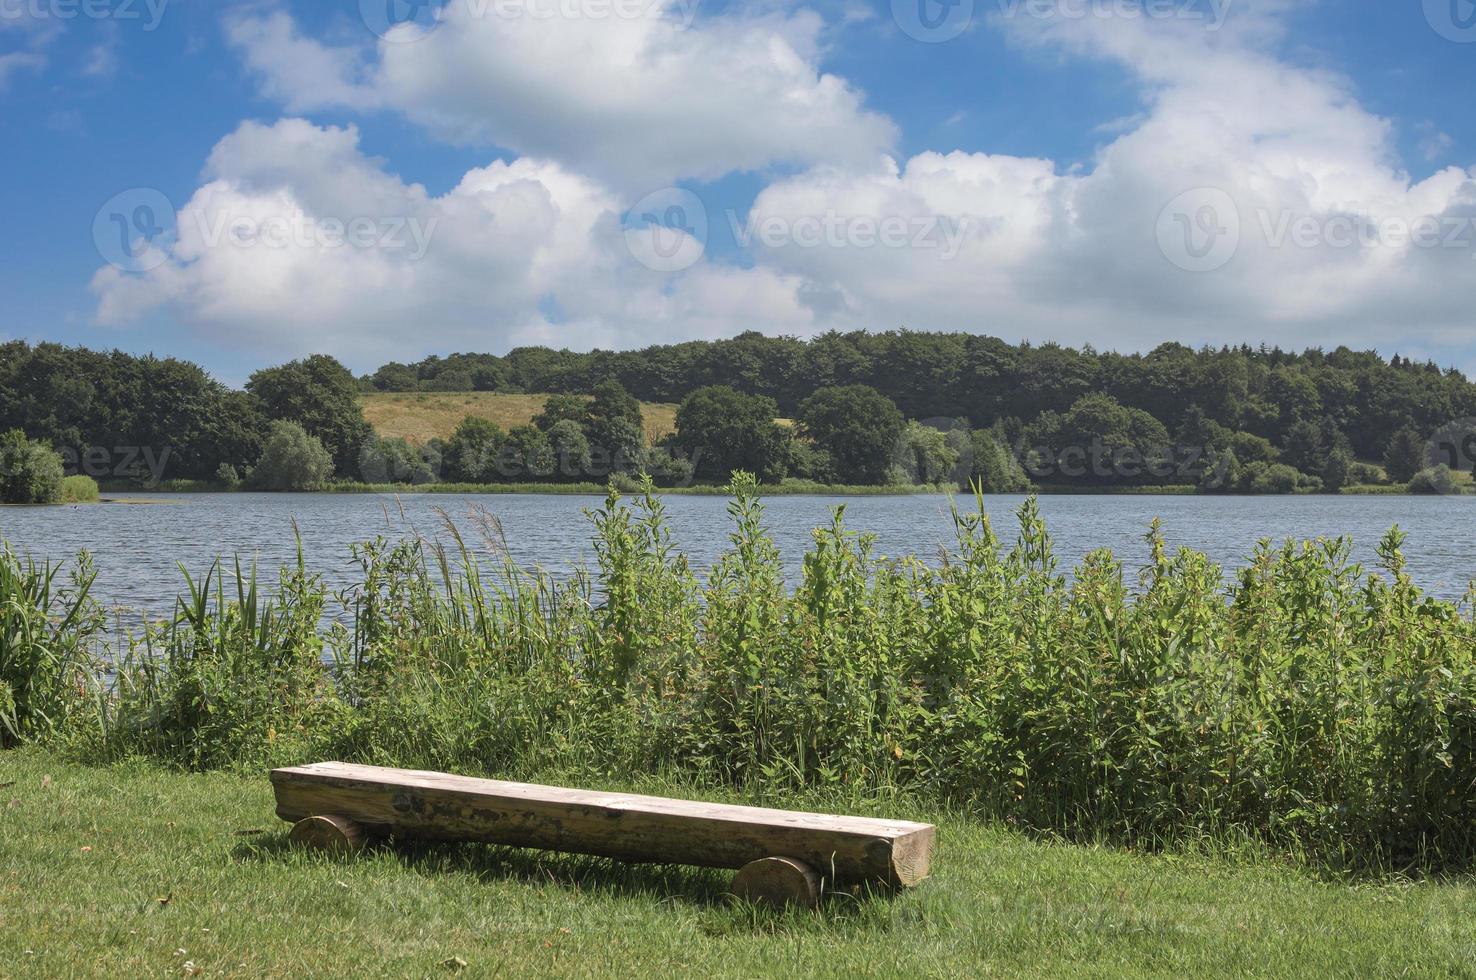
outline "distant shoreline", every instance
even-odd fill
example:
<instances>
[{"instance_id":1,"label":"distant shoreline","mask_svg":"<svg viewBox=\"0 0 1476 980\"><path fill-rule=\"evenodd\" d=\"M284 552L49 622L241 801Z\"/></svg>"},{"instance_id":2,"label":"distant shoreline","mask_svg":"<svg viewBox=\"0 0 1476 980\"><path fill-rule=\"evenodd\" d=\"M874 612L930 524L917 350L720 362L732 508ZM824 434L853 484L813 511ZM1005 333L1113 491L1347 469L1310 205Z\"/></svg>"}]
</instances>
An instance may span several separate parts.
<instances>
[{"instance_id":1,"label":"distant shoreline","mask_svg":"<svg viewBox=\"0 0 1476 980\"><path fill-rule=\"evenodd\" d=\"M594 483L545 484L379 484L343 483L309 491L295 492L331 495L377 494L418 495L499 495L606 496L609 487ZM1436 494L1411 493L1403 487L1388 485L1366 485L1347 487L1338 492L1303 491L1287 494L1207 494L1192 486L1094 487L1044 484L1021 492L986 496L1171 496L1183 497L1384 496L1441 496ZM966 496L971 492L947 485L882 486L811 484L800 481L759 487L762 496L902 497L907 496ZM106 494L221 494L258 492L203 482L170 481L155 487L114 484L103 488ZM665 496L730 496L727 486L703 485L657 488L657 494ZM620 491L626 496L639 491L627 486ZM101 502L130 503L134 501L105 499ZM1472 495L1456 492L1445 496Z\"/></svg>"}]
</instances>

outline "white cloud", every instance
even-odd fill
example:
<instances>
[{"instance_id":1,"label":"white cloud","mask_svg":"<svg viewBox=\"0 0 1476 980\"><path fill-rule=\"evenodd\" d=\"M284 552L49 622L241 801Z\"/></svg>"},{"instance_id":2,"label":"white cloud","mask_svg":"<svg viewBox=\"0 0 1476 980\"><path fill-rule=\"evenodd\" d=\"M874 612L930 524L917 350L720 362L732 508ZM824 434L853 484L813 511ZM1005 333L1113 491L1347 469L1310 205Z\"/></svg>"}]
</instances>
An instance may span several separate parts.
<instances>
[{"instance_id":1,"label":"white cloud","mask_svg":"<svg viewBox=\"0 0 1476 980\"><path fill-rule=\"evenodd\" d=\"M1138 75L1146 103L1144 115L1100 150L1088 170L1067 173L1051 161L975 154L920 154L903 165L869 171L822 168L769 185L755 203L754 225L828 215L841 222L930 215L970 231L956 257L939 248L757 246L759 263L780 272L802 275L825 296L842 298L840 318L851 324L971 329L1133 349L1166 340L1398 345L1410 323L1428 337L1469 343L1476 269L1476 179L1455 167L1416 182L1398 165L1389 121L1365 111L1340 75L1286 64L1262 51L1276 36L1277 20L1259 16L1229 23L1222 32L1135 20L1017 20L1008 25L1022 40L1117 63ZM1239 218L1239 245L1222 267L1194 273L1174 263L1195 265L1172 236L1187 233L1196 247L1210 242L1199 220L1211 218L1228 233ZM1195 191L1184 229L1165 208L1183 193ZM1199 206L1219 191L1231 205L1212 215ZM1167 246L1160 247L1159 219L1167 221ZM1403 230L1426 233L1423 243L1409 241Z\"/></svg>"},{"instance_id":2,"label":"white cloud","mask_svg":"<svg viewBox=\"0 0 1476 980\"><path fill-rule=\"evenodd\" d=\"M756 329L802 335L833 327L960 329L1133 350L1168 340L1469 349L1476 267L1476 174L1452 166L1416 181L1399 164L1392 121L1366 111L1345 77L1276 58L1279 6L1263 4L1212 32L1190 22L1018 18L1004 25L1020 42L1119 65L1139 81L1142 111L1115 123L1088 167L982 152L920 153L900 163L873 151L890 139L890 126L864 113L854 89L817 71L816 25L805 17L705 22L684 33L663 22L544 26L451 18L419 42L386 41L369 60L304 41L284 16L234 22L233 36L272 89L291 104L396 108L445 136L494 140L530 155L469 172L452 191L434 197L361 154L356 131L288 119L271 126L246 124L216 147L186 213L186 232L162 265L141 277L105 270L95 279L100 320L116 323L161 306L216 336L285 353L330 349L363 366L451 347L499 350L518 343L624 346ZM706 259L670 275L633 261L620 218L642 190L639 179L764 167L786 159L809 167L771 182L737 224L755 264L747 269ZM282 220L300 212L314 219L400 218L434 230L423 257L406 248L237 248L188 231L193 216ZM1204 265L1187 250L1239 226L1235 247ZM1409 240L1423 225L1437 228L1434 244ZM802 125L809 117L830 119L830 129Z\"/></svg>"},{"instance_id":3,"label":"white cloud","mask_svg":"<svg viewBox=\"0 0 1476 980\"><path fill-rule=\"evenodd\" d=\"M14 75L22 70L39 70L46 65L46 57L35 52L21 51L0 54L0 92L5 89Z\"/></svg>"},{"instance_id":4,"label":"white cloud","mask_svg":"<svg viewBox=\"0 0 1476 980\"><path fill-rule=\"evenodd\" d=\"M297 113L332 107L396 109L446 141L503 147L519 153L551 159L629 190L648 190L679 178L712 179L730 172L823 162L869 163L888 149L897 135L891 121L864 108L862 94L843 79L818 70L821 20L812 13L710 16L675 1L556 4L551 0L463 0L445 5L438 28L411 42L413 26L398 27L371 55L358 49L331 47L302 36L285 12L229 20L228 36L260 79L264 92ZM573 15L544 16L556 10L573 11Z\"/></svg>"},{"instance_id":5,"label":"white cloud","mask_svg":"<svg viewBox=\"0 0 1476 980\"><path fill-rule=\"evenodd\" d=\"M93 279L100 323L119 325L161 307L222 343L284 355L329 349L362 369L448 345L490 350L530 341L580 347L597 342L628 344L730 332L736 323L755 323L775 329L805 330L810 316L795 298L798 282L770 272L705 265L672 279L639 266L626 249L617 200L606 188L554 164L526 158L470 171L449 193L433 198L419 184L407 184L361 153L355 128L318 127L298 118L268 126L247 122L213 149L201 186L178 214L178 238L146 273L135 275L104 267ZM343 243L356 225L367 230L361 245ZM547 298L563 313L556 321L540 311Z\"/></svg>"}]
</instances>

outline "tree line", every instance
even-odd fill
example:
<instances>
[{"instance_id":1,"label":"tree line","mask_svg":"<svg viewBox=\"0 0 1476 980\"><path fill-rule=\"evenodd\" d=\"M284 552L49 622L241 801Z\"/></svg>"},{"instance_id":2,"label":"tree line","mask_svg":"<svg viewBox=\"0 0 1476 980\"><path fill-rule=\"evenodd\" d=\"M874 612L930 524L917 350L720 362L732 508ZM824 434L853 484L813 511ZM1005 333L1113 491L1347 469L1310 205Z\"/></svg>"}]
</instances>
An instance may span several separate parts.
<instances>
[{"instance_id":1,"label":"tree line","mask_svg":"<svg viewBox=\"0 0 1476 980\"><path fill-rule=\"evenodd\" d=\"M374 483L590 482L645 471L666 485L725 481L740 468L769 483L797 479L829 484L982 483L990 491L1019 490L1033 483L1072 486L1191 485L1207 491L1282 492L1414 479L1437 461L1468 469L1470 452L1432 460L1428 437L1453 421L1476 417L1476 387L1458 371L1369 352L1163 345L1146 354L1103 353L966 334L898 332L824 334L809 341L756 334L617 352L519 348L504 355L460 354L383 367L358 379L333 357L318 355L257 371L242 390L229 389L186 360L16 342L0 345L0 427L58 451L66 470L113 482L183 479L274 489L307 488L333 479ZM486 419L467 418L450 438L419 445L375 436L358 400L365 391L461 391L546 392L545 410L530 423L504 431ZM676 431L652 446L645 439L640 401L677 403Z\"/></svg>"}]
</instances>

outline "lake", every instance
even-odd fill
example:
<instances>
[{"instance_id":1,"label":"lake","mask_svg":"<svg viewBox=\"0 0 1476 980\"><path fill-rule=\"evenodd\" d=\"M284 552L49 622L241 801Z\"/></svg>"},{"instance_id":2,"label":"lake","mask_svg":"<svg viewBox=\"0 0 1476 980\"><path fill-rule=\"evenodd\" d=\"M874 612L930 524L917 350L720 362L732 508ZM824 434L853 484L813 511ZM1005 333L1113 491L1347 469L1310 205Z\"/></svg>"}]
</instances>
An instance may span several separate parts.
<instances>
[{"instance_id":1,"label":"lake","mask_svg":"<svg viewBox=\"0 0 1476 980\"><path fill-rule=\"evenodd\" d=\"M597 496L513 495L162 494L120 496L120 503L44 508L0 508L0 535L17 550L52 559L71 558L82 547L94 553L98 567L97 595L113 607L166 615L183 586L179 563L198 574L217 556L239 555L269 572L294 559L293 521L300 529L308 561L336 587L354 579L348 545L380 535L444 537L436 507L461 520L477 504L501 520L510 551L518 563L562 573L591 558L591 528L583 511L601 503ZM1427 592L1458 599L1476 573L1476 543L1466 537L1476 510L1476 497L1330 496L1254 497L1150 496L1044 496L1040 503L1064 567L1094 548L1110 547L1132 568L1146 562L1145 532L1154 516L1162 517L1169 546L1201 549L1228 569L1240 566L1258 539L1352 535L1357 559L1371 564L1379 537L1396 523L1409 533L1405 548L1412 575ZM851 528L875 533L880 554L934 556L952 540L949 498L941 496L851 497L788 496L768 499L768 522L794 579L813 528L828 522L831 509L844 503ZM725 497L674 496L666 498L674 537L696 568L705 569L729 544ZM990 497L986 504L1002 540L1014 540L1014 513L1025 497ZM468 540L480 543L470 521L462 521Z\"/></svg>"}]
</instances>

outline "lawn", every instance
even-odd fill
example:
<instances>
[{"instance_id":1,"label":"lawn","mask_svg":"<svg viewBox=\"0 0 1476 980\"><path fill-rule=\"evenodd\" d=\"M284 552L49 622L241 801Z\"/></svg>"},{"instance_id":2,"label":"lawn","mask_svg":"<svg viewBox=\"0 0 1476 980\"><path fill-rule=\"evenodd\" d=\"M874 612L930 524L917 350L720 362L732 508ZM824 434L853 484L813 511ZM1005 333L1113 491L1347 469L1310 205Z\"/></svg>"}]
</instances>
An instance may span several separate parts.
<instances>
[{"instance_id":1,"label":"lawn","mask_svg":"<svg viewBox=\"0 0 1476 980\"><path fill-rule=\"evenodd\" d=\"M434 437L449 438L459 423L469 415L489 419L505 430L528 423L542 411L547 394L508 394L492 392L467 392L463 393L368 393L360 396L365 417L382 437L403 437L420 445ZM642 403L647 440L653 444L675 429L676 405Z\"/></svg>"},{"instance_id":2,"label":"lawn","mask_svg":"<svg viewBox=\"0 0 1476 980\"><path fill-rule=\"evenodd\" d=\"M30 748L0 756L0 976L422 976L601 975L739 977L756 976L1204 975L1461 975L1476 961L1476 889L1472 883L1330 882L1261 861L1146 855L1034 841L997 827L891 804L858 807L876 813L937 819L941 835L933 880L896 899L836 897L818 912L777 915L735 905L723 896L726 874L699 870L624 866L604 861L475 846L380 848L349 860L288 849L266 777L175 774L145 765L86 769Z\"/></svg>"}]
</instances>

